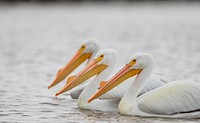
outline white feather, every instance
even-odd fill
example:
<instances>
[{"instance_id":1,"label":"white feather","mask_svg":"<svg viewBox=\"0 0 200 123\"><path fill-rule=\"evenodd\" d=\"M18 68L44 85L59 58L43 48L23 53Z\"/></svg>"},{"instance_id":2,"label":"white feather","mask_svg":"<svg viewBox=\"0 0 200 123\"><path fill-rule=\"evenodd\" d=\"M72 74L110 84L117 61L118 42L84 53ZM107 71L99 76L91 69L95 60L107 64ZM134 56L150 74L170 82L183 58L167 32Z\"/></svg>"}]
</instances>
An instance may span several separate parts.
<instances>
[{"instance_id":1,"label":"white feather","mask_svg":"<svg viewBox=\"0 0 200 123\"><path fill-rule=\"evenodd\" d=\"M200 109L200 84L198 83L187 82L181 81L177 81L179 82L172 82L166 85L151 91L150 92L143 95L137 99L139 109L144 112L152 114L169 115L186 112L193 111L199 109Z\"/></svg>"}]
</instances>

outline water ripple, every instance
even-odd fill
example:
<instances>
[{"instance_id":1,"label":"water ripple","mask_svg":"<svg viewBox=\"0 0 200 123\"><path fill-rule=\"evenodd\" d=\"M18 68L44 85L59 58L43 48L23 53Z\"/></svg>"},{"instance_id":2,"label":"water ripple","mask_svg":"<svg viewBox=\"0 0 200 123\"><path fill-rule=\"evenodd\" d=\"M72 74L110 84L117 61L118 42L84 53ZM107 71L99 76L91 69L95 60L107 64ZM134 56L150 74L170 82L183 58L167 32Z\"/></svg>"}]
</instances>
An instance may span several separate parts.
<instances>
[{"instance_id":1,"label":"water ripple","mask_svg":"<svg viewBox=\"0 0 200 123\"><path fill-rule=\"evenodd\" d=\"M0 117L5 116L9 116L9 114L1 114L0 112Z\"/></svg>"},{"instance_id":2,"label":"water ripple","mask_svg":"<svg viewBox=\"0 0 200 123\"><path fill-rule=\"evenodd\" d=\"M57 106L60 104L58 104L48 102L43 102L38 104L46 105Z\"/></svg>"}]
</instances>

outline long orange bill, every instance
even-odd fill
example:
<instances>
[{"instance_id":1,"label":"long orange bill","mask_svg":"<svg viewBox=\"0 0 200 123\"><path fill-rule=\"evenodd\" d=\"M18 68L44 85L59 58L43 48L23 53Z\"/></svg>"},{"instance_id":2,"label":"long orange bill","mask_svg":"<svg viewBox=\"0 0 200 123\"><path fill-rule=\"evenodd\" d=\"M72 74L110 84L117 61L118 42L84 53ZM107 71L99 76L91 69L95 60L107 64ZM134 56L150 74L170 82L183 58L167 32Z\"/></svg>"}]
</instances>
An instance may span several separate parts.
<instances>
[{"instance_id":1,"label":"long orange bill","mask_svg":"<svg viewBox=\"0 0 200 123\"><path fill-rule=\"evenodd\" d=\"M90 58L92 54L93 53L83 53L80 51L78 51L74 56L65 67L59 70L56 77L52 83L48 86L48 90L49 89L59 83L63 80L72 72L81 64L86 60Z\"/></svg>"},{"instance_id":2,"label":"long orange bill","mask_svg":"<svg viewBox=\"0 0 200 123\"><path fill-rule=\"evenodd\" d=\"M101 96L109 91L124 81L129 78L135 76L135 75L140 73L141 71L141 69L130 69L131 66L128 64L126 65L114 76L102 87L88 100L88 104L89 103L93 100Z\"/></svg>"},{"instance_id":3,"label":"long orange bill","mask_svg":"<svg viewBox=\"0 0 200 123\"><path fill-rule=\"evenodd\" d=\"M103 70L107 68L107 65L103 64L100 64L98 65L96 60L95 59L89 63L84 69L69 82L67 82L65 86L58 92L57 92L55 96L61 95L60 94L70 90L71 89L75 87L85 81L97 74L98 74L103 71Z\"/></svg>"}]
</instances>

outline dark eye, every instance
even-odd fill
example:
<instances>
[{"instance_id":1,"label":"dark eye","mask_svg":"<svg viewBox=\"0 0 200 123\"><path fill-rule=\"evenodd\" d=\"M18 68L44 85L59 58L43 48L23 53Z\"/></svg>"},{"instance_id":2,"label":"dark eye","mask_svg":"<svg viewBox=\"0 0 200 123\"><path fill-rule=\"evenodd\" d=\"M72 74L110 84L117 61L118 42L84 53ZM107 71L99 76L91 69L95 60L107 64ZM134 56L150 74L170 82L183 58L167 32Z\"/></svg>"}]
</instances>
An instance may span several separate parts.
<instances>
[{"instance_id":1,"label":"dark eye","mask_svg":"<svg viewBox=\"0 0 200 123\"><path fill-rule=\"evenodd\" d=\"M81 48L84 49L85 47L85 45L82 45Z\"/></svg>"},{"instance_id":2,"label":"dark eye","mask_svg":"<svg viewBox=\"0 0 200 123\"><path fill-rule=\"evenodd\" d=\"M133 62L136 62L136 59L134 59Z\"/></svg>"},{"instance_id":3,"label":"dark eye","mask_svg":"<svg viewBox=\"0 0 200 123\"><path fill-rule=\"evenodd\" d=\"M100 55L100 57L104 57L104 55Z\"/></svg>"}]
</instances>

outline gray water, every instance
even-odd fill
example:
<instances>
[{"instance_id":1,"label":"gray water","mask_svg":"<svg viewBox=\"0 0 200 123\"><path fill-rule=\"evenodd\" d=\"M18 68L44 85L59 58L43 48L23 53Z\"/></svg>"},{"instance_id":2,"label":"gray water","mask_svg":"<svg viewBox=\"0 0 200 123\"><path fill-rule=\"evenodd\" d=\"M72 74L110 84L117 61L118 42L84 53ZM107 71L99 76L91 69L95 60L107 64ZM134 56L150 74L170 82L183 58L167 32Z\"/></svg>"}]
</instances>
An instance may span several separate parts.
<instances>
[{"instance_id":1,"label":"gray water","mask_svg":"<svg viewBox=\"0 0 200 123\"><path fill-rule=\"evenodd\" d=\"M200 120L190 119L186 120L178 119L147 118L128 116L122 116L117 113L105 113L77 109L76 101L71 99L68 93L54 98L54 94L63 86L64 82L48 91L47 86L51 83L58 70L67 63L79 47L82 42L87 39L93 39L97 41L102 48L113 48L118 50L118 56L119 60L118 65L124 64L135 51L148 52L152 54L156 61L157 70L161 72L164 77L169 81L183 79L200 82L200 15L200 3L185 3L173 4L169 3L161 4L139 4L135 3L118 5L117 3L109 4L91 4L70 5L66 3L63 5L28 5L24 4L14 5L0 5L0 97L0 122L26 122L30 121L51 122L57 121L58 122L152 122L156 123L161 122L198 122Z\"/></svg>"}]
</instances>

